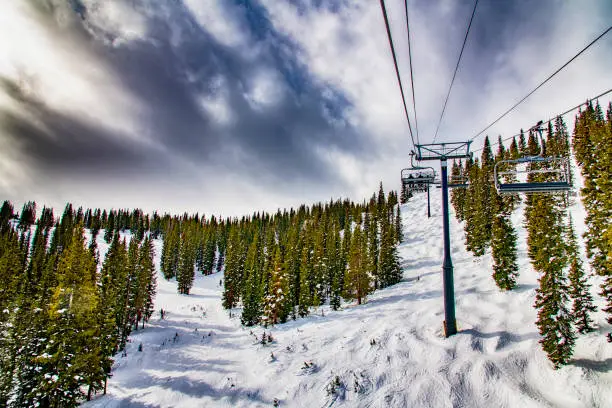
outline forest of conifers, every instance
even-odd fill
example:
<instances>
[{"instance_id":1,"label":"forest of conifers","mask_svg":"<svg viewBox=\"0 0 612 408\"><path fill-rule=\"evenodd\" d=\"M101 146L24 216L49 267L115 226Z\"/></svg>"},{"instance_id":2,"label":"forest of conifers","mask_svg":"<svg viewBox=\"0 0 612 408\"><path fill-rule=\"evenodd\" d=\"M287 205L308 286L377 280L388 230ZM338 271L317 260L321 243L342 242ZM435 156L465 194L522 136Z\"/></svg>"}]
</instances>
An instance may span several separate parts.
<instances>
[{"instance_id":1,"label":"forest of conifers","mask_svg":"<svg viewBox=\"0 0 612 408\"><path fill-rule=\"evenodd\" d=\"M193 215L171 216L124 210L74 209L69 203L58 220L51 209L43 208L38 219L35 202L27 202L17 215L11 203L5 200L0 213L0 405L5 406L72 406L104 389L111 370L114 355L124 349L130 333L146 323L153 313L156 282L153 239L163 238L160 268L167 279L176 278L178 293L189 294L196 273L210 274L225 269L223 304L232 309L241 301L243 325L273 324L308 314L312 308L328 302L337 309L342 298L363 302L372 290L399 282L401 275L397 246L402 233L396 192L386 194L381 190L368 203L356 204L346 199L273 214L257 213L249 217L220 220ZM102 260L98 248L99 233L109 247Z\"/></svg>"},{"instance_id":2,"label":"forest of conifers","mask_svg":"<svg viewBox=\"0 0 612 408\"><path fill-rule=\"evenodd\" d=\"M362 204L343 199L276 212L226 219L184 214L180 216L145 214L139 210L75 209L67 204L61 217L56 218L51 208L43 208L38 216L35 202L27 202L18 214L7 200L0 210L0 406L72 406L104 389L116 353L123 350L131 332L144 326L154 312L156 277L154 261L154 240L163 238L159 266L165 279L176 279L178 293L189 294L196 273L210 274L224 270L222 303L229 313L240 313L243 325L271 325L306 316L324 303L337 310L343 299L361 304L373 290L398 283L403 277L396 246L402 241L402 224L396 192L385 193L381 184L379 191ZM593 273L602 276L598 292L603 298L609 323L612 319L612 105L605 114L599 105L590 104L579 114L571 137L561 117L549 123L541 140L535 132L522 133L505 148L499 139L496 154L487 138L479 158L452 166L453 176L467 175L470 187L452 190L452 202L457 218L464 223L467 249L479 257L491 250L493 261L493 278L501 290L514 290L520 272L517 260L517 235L510 216L521 205L528 237L528 255L541 280L535 300L542 347L557 368L570 360L576 335L594 330L591 314L595 309L587 271L581 261L581 238ZM580 195L587 213L585 237L577 236L569 210L577 199L575 195L562 194L498 195L493 183L493 166L500 160L532 155L574 157L585 183ZM100 257L98 240L104 239L108 250ZM531 175L533 181L545 181L545 173ZM403 190L399 197L404 203L412 193ZM531 163L533 169L546 163Z\"/></svg>"},{"instance_id":3,"label":"forest of conifers","mask_svg":"<svg viewBox=\"0 0 612 408\"><path fill-rule=\"evenodd\" d=\"M490 247L493 260L493 279L502 291L516 288L519 271L517 260L517 234L511 220L511 213L524 201L523 219L527 234L527 247L532 266L540 275L534 307L538 310L537 325L542 336L542 347L556 367L567 364L572 356L576 335L593 331L594 327L591 314L596 310L590 288L589 277L584 271L579 242L569 208L575 204L575 194L561 193L550 194L500 195L494 187L494 165L499 162L503 170L516 165L501 161L532 156L574 158L584 180L580 195L587 214L584 241L592 272L603 277L599 293L603 298L608 322L612 323L612 104L605 113L598 104L587 103L585 109L577 115L574 130L571 137L561 116L547 123L541 139L535 129L512 138L509 148L505 148L500 135L495 155L487 137L480 158L453 165L453 177L467 176L469 188L453 190L451 199L457 219L464 222L466 248L478 257L484 255ZM527 164L527 171L542 169L547 166L559 166L559 161L534 161ZM528 175L528 182L546 182L551 173L532 173ZM612 334L608 333L608 340L612 342Z\"/></svg>"}]
</instances>

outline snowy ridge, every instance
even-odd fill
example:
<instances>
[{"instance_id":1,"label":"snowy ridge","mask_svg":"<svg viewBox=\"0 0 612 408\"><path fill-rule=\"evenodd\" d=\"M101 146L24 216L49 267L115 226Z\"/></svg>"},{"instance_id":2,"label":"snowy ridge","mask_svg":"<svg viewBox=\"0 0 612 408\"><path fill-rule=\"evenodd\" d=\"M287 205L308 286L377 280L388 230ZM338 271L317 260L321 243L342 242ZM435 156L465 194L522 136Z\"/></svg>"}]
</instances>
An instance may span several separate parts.
<instances>
[{"instance_id":1,"label":"snowy ridge","mask_svg":"<svg viewBox=\"0 0 612 408\"><path fill-rule=\"evenodd\" d=\"M439 191L434 189L432 196L432 218L426 218L425 195L418 195L402 207L405 241L400 247L405 279L399 284L372 294L365 305L344 304L343 310L335 312L324 306L306 318L264 330L273 337L272 343L260 344L264 328L242 328L238 316L231 318L221 307L220 275L197 276L190 296L176 294L176 283L166 281L159 275L156 308L168 311L167 319L160 321L158 312L147 327L132 334L126 357L117 356L107 395L84 405L88 407L196 407L211 406L244 407L273 406L275 398L281 407L327 407L332 406L363 407L543 407L608 407L612 406L612 348L605 340L604 333L608 328L600 311L593 317L600 330L577 339L573 363L555 372L538 343L540 337L535 326L536 312L533 306L538 277L529 264L520 208L512 217L519 233L520 286L512 292L501 293L493 282L490 255L477 259L464 250L463 227L451 216L451 227L458 327L460 333L446 340L442 334L443 308L441 267L442 233ZM156 242L157 264L159 269L160 242Z\"/></svg>"}]
</instances>

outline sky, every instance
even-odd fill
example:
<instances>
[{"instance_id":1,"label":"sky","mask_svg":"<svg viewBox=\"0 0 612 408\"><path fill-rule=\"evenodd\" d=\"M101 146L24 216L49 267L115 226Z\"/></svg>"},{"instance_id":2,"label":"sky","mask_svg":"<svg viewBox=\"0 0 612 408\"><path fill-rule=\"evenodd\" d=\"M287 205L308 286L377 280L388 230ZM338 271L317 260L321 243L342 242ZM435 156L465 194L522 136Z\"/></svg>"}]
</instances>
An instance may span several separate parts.
<instances>
[{"instance_id":1,"label":"sky","mask_svg":"<svg viewBox=\"0 0 612 408\"><path fill-rule=\"evenodd\" d=\"M399 188L400 170L410 165L409 153L413 148L402 105L379 1L367 0L0 0L0 197L20 204L28 200L60 209L68 202L87 207L124 208L236 216L340 198L368 199L382 181L386 191ZM438 137L437 142L467 141L612 24L612 3L608 0L480 0ZM419 142L431 143L474 4L472 0L409 0L410 27ZM612 88L612 35L608 34L505 118L486 132L490 137L509 136ZM386 0L400 68L412 114L404 1ZM483 137L474 140L473 149L481 147ZM610 94L599 102L608 105Z\"/></svg>"}]
</instances>

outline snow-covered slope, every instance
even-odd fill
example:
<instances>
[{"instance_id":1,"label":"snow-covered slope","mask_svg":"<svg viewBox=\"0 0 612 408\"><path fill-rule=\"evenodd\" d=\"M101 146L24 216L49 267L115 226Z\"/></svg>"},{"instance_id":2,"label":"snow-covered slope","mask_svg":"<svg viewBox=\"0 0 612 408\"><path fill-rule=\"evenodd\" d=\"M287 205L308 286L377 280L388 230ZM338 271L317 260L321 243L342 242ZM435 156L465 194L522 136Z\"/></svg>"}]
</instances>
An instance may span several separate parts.
<instances>
[{"instance_id":1,"label":"snow-covered slope","mask_svg":"<svg viewBox=\"0 0 612 408\"><path fill-rule=\"evenodd\" d=\"M221 307L220 275L197 277L191 296L176 294L176 283L159 278L156 306L168 311L167 319L160 321L158 313L146 329L134 333L125 357L117 356L107 395L88 403L87 407L145 407L272 406L277 398L280 407L322 407L326 406L371 407L612 407L612 346L605 342L603 332L608 330L601 313L594 316L601 330L578 339L572 364L555 372L540 348L533 307L537 278L527 259L524 232L519 229L521 275L518 290L500 294L491 277L490 255L475 260L463 247L463 227L451 218L451 227L459 334L446 340L442 334L443 308L441 269L442 235L439 190L434 190L432 196L432 219L426 217L424 195L417 196L403 208L405 240L400 249L404 270L404 279L400 284L373 294L364 306L346 305L337 313L321 307L313 316L265 330L274 340L264 346L260 342L264 328L241 328L238 316L231 317ZM340 381L335 393L328 392L337 375ZM516 214L515 225L520 225L520 211Z\"/></svg>"}]
</instances>

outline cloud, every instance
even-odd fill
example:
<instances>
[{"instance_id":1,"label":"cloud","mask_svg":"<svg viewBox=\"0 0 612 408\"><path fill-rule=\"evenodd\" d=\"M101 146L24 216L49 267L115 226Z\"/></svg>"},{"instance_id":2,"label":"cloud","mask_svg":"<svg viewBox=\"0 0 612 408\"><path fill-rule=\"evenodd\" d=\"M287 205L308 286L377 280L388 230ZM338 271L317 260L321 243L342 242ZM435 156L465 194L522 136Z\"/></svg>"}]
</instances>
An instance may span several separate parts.
<instances>
[{"instance_id":1,"label":"cloud","mask_svg":"<svg viewBox=\"0 0 612 408\"><path fill-rule=\"evenodd\" d=\"M236 214L345 196L360 200L376 189L380 180L393 189L412 149L378 1L364 0L299 0L285 1L163 0L159 1L35 0L2 4L0 18L0 68L4 86L0 92L0 139L4 146L0 179L9 180L22 169L24 177L0 186L6 196L19 200L53 197L57 205L78 199L87 205L130 206ZM547 1L527 5L519 2L480 3L438 140L462 140L473 135L596 35L612 17L608 2L591 0L580 5ZM420 140L427 143L432 139L472 7L472 1L410 2L412 45ZM603 90L612 64L609 39L585 55L488 134L512 133ZM402 75L410 92L403 1L387 0Z\"/></svg>"}]
</instances>

